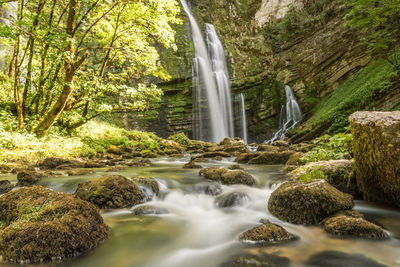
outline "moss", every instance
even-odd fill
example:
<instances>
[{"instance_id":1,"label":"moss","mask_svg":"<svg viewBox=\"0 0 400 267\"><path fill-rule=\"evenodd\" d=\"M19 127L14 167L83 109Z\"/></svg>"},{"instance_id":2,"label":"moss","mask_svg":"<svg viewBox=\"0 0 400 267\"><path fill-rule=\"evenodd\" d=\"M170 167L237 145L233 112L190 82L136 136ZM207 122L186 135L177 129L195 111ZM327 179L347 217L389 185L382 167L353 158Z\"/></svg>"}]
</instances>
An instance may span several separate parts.
<instances>
[{"instance_id":1,"label":"moss","mask_svg":"<svg viewBox=\"0 0 400 267\"><path fill-rule=\"evenodd\" d=\"M184 146L187 146L192 144L192 141L183 133L180 133L173 135L168 138L170 140L172 140Z\"/></svg>"},{"instance_id":2,"label":"moss","mask_svg":"<svg viewBox=\"0 0 400 267\"><path fill-rule=\"evenodd\" d=\"M212 168L207 168L200 170L199 175L203 176L207 179L213 180L216 181L220 181L224 184L243 184L248 185L250 186L255 185L255 181L253 177L249 174L243 171L239 170L228 171L227 169L218 167L210 167Z\"/></svg>"},{"instance_id":3,"label":"moss","mask_svg":"<svg viewBox=\"0 0 400 267\"><path fill-rule=\"evenodd\" d=\"M159 186L157 180L153 178L135 177L131 179L133 180L133 181L140 184L145 186L149 188L156 194L158 194L160 189L159 190Z\"/></svg>"},{"instance_id":4,"label":"moss","mask_svg":"<svg viewBox=\"0 0 400 267\"><path fill-rule=\"evenodd\" d=\"M125 177L118 175L108 175L83 183L79 184L76 190L75 195L82 199L90 202L103 209L108 208L121 208L128 207L139 204L143 201L144 197L143 193L136 184Z\"/></svg>"},{"instance_id":5,"label":"moss","mask_svg":"<svg viewBox=\"0 0 400 267\"><path fill-rule=\"evenodd\" d=\"M297 224L304 224L308 225L313 224L317 224L325 218L330 216L341 210L350 210L353 206L353 199L351 195L340 192L323 180L317 180L309 182L288 182L283 184L272 193L268 202L268 209L272 214L280 219Z\"/></svg>"},{"instance_id":6,"label":"moss","mask_svg":"<svg viewBox=\"0 0 400 267\"><path fill-rule=\"evenodd\" d=\"M60 259L74 256L92 249L105 240L108 235L108 228L103 222L103 220L95 206L89 203L78 199L69 194L54 192L41 186L35 186L28 188L20 188L4 195L0 199L0 219L1 223L0 236L0 253L5 260L17 262L30 262L49 261L55 259Z\"/></svg>"},{"instance_id":7,"label":"moss","mask_svg":"<svg viewBox=\"0 0 400 267\"><path fill-rule=\"evenodd\" d=\"M274 243L291 240L296 238L282 227L278 225L270 223L267 223L253 228L244 232L239 235L239 240L243 242L250 241L260 243Z\"/></svg>"},{"instance_id":8,"label":"moss","mask_svg":"<svg viewBox=\"0 0 400 267\"><path fill-rule=\"evenodd\" d=\"M366 220L361 217L357 216L336 215L323 221L323 226L324 230L329 233L334 235L341 236L347 236L364 238L371 239L384 239L388 238L388 234L380 227Z\"/></svg>"}]
</instances>

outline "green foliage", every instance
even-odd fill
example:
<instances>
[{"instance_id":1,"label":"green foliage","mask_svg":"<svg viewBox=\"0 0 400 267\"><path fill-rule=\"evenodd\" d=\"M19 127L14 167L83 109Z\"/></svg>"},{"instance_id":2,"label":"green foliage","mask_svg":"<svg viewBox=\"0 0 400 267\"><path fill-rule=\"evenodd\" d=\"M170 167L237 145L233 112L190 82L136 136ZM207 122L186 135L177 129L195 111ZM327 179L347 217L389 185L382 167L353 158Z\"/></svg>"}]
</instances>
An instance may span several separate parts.
<instances>
[{"instance_id":1,"label":"green foliage","mask_svg":"<svg viewBox=\"0 0 400 267\"><path fill-rule=\"evenodd\" d=\"M184 146L186 146L192 144L192 141L183 133L180 133L173 135L168 138L170 140L172 140Z\"/></svg>"},{"instance_id":2,"label":"green foliage","mask_svg":"<svg viewBox=\"0 0 400 267\"><path fill-rule=\"evenodd\" d=\"M147 1L135 0L131 1L123 0L109 1L87 0L77 0L71 1L53 0L23 1L19 0L18 5L18 20L11 19L0 26L0 43L3 49L15 52L3 58L6 65L17 66L10 73L12 80L0 75L0 107L4 103L13 103L22 119L18 128L23 129L25 124L29 124L28 131L38 126L38 121L42 122L36 132L47 131L49 126L53 125L54 119L59 119L59 125L65 128L74 129L105 112L118 112L132 110L146 110L151 102L160 98L162 91L154 85L156 81L170 79L170 75L164 69L158 52L160 48L176 50L173 26L182 22L177 17L181 9L177 0L151 0ZM52 114L51 109L61 110L61 116ZM0 6L3 10L9 7L4 1L0 1ZM11 93L15 90L21 101L15 100ZM68 20L71 11L77 13ZM18 84L19 79L25 81L25 84Z\"/></svg>"},{"instance_id":3,"label":"green foliage","mask_svg":"<svg viewBox=\"0 0 400 267\"><path fill-rule=\"evenodd\" d=\"M316 166L315 168L309 169L302 175L300 177L297 181L304 182L318 179L322 179L328 181L329 181L329 177L327 175L321 168Z\"/></svg>"},{"instance_id":4,"label":"green foliage","mask_svg":"<svg viewBox=\"0 0 400 267\"><path fill-rule=\"evenodd\" d=\"M368 52L375 56L376 55L381 56L387 59L398 68L400 68L400 56L394 52L399 51L400 31L400 0L388 0L384 1L378 0L353 0L351 9L346 16L348 20L348 25L359 29L365 34L362 40L368 47Z\"/></svg>"},{"instance_id":5,"label":"green foliage","mask_svg":"<svg viewBox=\"0 0 400 267\"><path fill-rule=\"evenodd\" d=\"M305 154L300 160L304 163L327 160L352 159L352 135L349 133L340 133L333 136L325 135L318 138L313 141L315 147L310 151Z\"/></svg>"},{"instance_id":6,"label":"green foliage","mask_svg":"<svg viewBox=\"0 0 400 267\"><path fill-rule=\"evenodd\" d=\"M398 73L391 64L386 61L381 59L373 62L366 67L362 69L341 85L329 95L323 98L310 112L314 115L303 124L301 129L297 130L308 134L312 137L319 136L325 133L329 134L343 132L349 124L348 117L354 112L360 110L374 110L378 99L392 88L398 81Z\"/></svg>"}]
</instances>

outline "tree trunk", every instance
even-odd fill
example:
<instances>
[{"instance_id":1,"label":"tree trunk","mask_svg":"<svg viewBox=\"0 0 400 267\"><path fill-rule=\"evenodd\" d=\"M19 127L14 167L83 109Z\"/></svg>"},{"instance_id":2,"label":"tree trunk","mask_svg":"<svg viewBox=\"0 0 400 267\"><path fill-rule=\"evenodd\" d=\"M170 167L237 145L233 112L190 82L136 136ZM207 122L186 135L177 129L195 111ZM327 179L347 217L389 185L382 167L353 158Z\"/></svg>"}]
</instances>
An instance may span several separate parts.
<instances>
[{"instance_id":1,"label":"tree trunk","mask_svg":"<svg viewBox=\"0 0 400 267\"><path fill-rule=\"evenodd\" d=\"M65 107L68 100L72 94L73 88L72 84L76 72L84 62L88 55L87 53L81 58L76 60L71 56L75 54L74 51L74 46L72 40L75 40L74 31L76 19L76 11L79 7L80 0L71 0L68 12L67 24L66 31L67 35L69 35L71 40L66 47L65 52L64 67L65 73L63 90L61 94L58 98L49 112L43 119L36 128L35 132L38 137L42 137L46 135L49 130L58 118Z\"/></svg>"}]
</instances>

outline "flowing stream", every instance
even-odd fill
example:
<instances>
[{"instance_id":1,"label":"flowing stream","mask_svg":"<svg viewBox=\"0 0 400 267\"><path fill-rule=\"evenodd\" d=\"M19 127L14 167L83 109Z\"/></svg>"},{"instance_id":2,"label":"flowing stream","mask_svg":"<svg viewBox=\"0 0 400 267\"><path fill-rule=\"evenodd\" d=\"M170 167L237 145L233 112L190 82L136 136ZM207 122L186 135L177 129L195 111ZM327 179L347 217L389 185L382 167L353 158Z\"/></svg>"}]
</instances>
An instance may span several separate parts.
<instances>
[{"instance_id":1,"label":"flowing stream","mask_svg":"<svg viewBox=\"0 0 400 267\"><path fill-rule=\"evenodd\" d=\"M282 166L265 166L243 165L246 171L252 174L258 182L256 188L242 185L222 186L222 195L235 191L245 193L248 197L243 199L240 206L225 208L218 207L215 202L219 197L206 194L206 188L212 183L198 175L199 170L183 169L182 165L189 160L189 156L175 159L163 158L154 159L152 167L127 168L117 173L127 177L141 176L157 178L162 190L158 197L144 204L163 210L168 210L168 214L150 215L134 215L134 208L101 211L105 221L111 228L110 237L98 248L82 256L60 264L49 264L41 266L107 267L111 266L126 267L140 266L159 267L169 267L232 266L229 262L235 255L250 254L278 266L400 266L400 210L367 202L356 202L356 209L365 214L367 218L384 226L390 233L391 239L383 241L370 241L362 239L336 238L330 236L317 226L306 227L283 222L272 216L267 210L267 201L275 186L287 178L280 170ZM236 237L243 231L259 224L259 220L264 218L279 224L300 238L296 241L279 245L257 246L240 244ZM63 176L43 178L39 183L56 191L73 193L80 182L87 181L110 173L98 168L95 174L84 176ZM229 158L222 161L214 161L207 163L199 163L204 166L227 166L233 163ZM15 180L15 175L1 175L0 178ZM21 266L0 262L0 266L5 267ZM373 264L372 259L384 265ZM311 256L314 264L308 264Z\"/></svg>"}]
</instances>

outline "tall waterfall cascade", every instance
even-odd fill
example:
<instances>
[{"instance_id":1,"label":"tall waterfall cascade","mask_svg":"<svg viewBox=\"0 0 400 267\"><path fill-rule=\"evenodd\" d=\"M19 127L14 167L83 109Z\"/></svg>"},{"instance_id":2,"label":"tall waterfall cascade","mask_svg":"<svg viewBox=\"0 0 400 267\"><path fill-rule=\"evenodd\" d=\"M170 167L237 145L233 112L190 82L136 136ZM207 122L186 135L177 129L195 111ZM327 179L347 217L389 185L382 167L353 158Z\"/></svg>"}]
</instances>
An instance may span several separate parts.
<instances>
[{"instance_id":1,"label":"tall waterfall cascade","mask_svg":"<svg viewBox=\"0 0 400 267\"><path fill-rule=\"evenodd\" d=\"M286 101L285 105L282 106L280 114L279 125L279 129L270 140L266 141L267 144L270 144L277 140L283 139L288 131L292 129L301 123L302 119L302 113L300 107L292 90L290 86L286 85L285 87Z\"/></svg>"},{"instance_id":2,"label":"tall waterfall cascade","mask_svg":"<svg viewBox=\"0 0 400 267\"><path fill-rule=\"evenodd\" d=\"M2 5L0 11L0 24L10 25L11 21L16 19L17 15L18 5L18 1L12 1ZM7 70L8 66L6 58L11 54L12 54L12 49L11 47L0 44L0 70Z\"/></svg>"},{"instance_id":3,"label":"tall waterfall cascade","mask_svg":"<svg viewBox=\"0 0 400 267\"><path fill-rule=\"evenodd\" d=\"M222 43L213 25L206 23L205 38L203 38L202 33L185 0L181 0L183 8L189 19L195 52L192 67L193 93L193 138L198 140L219 142L226 137L235 137L232 100L229 74L223 47Z\"/></svg>"},{"instance_id":4,"label":"tall waterfall cascade","mask_svg":"<svg viewBox=\"0 0 400 267\"><path fill-rule=\"evenodd\" d=\"M235 130L236 136L237 136L243 139L246 144L248 144L247 123L246 123L245 102L245 97L243 93L234 96L234 110L235 126Z\"/></svg>"}]
</instances>

